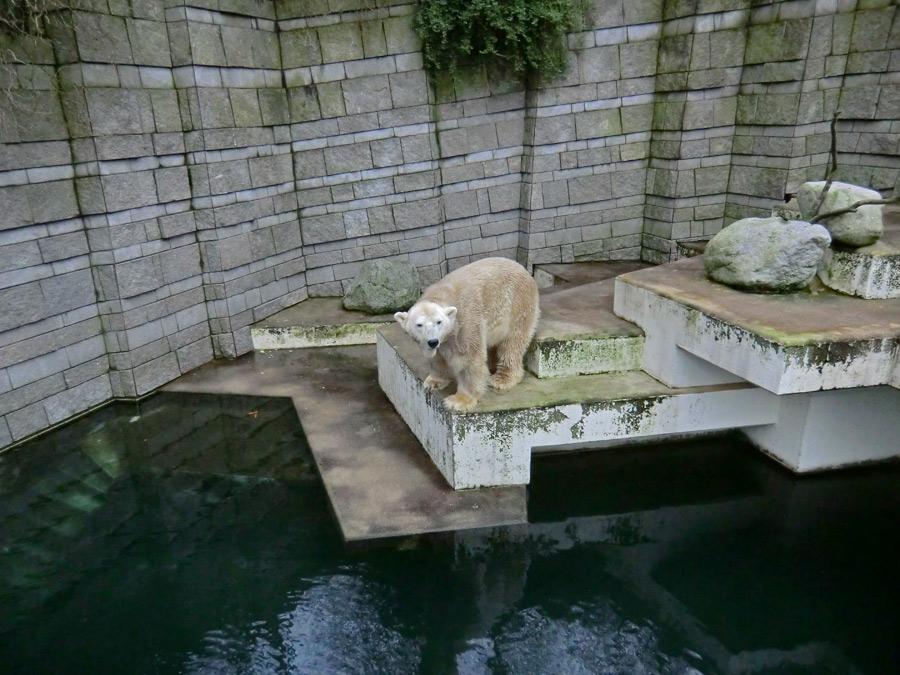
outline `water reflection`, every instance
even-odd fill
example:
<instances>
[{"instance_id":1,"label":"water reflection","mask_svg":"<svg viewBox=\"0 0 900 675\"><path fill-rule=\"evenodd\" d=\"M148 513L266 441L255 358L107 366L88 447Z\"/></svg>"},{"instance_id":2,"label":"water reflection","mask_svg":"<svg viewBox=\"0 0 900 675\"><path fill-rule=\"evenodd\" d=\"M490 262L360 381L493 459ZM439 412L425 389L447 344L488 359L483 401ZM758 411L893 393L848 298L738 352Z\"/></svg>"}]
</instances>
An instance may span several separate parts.
<instances>
[{"instance_id":1,"label":"water reflection","mask_svg":"<svg viewBox=\"0 0 900 675\"><path fill-rule=\"evenodd\" d=\"M290 400L166 395L135 406L110 407L0 459L0 673L385 673L893 673L900 657L895 566L884 552L900 517L900 471L897 467L797 481L732 437L663 447L535 459L528 503L532 524L414 540L374 549L348 551L342 546Z\"/></svg>"}]
</instances>

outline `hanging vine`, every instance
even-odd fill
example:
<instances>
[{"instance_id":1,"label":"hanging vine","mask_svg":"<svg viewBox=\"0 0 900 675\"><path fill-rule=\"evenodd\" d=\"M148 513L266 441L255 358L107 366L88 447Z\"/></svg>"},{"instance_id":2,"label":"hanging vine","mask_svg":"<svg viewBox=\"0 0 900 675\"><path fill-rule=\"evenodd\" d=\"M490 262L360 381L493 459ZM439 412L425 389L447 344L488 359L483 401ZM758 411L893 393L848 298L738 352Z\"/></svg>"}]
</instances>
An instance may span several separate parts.
<instances>
[{"instance_id":1,"label":"hanging vine","mask_svg":"<svg viewBox=\"0 0 900 675\"><path fill-rule=\"evenodd\" d=\"M567 64L567 34L582 24L582 0L420 0L414 24L422 41L426 67L433 73L437 71L454 71L477 60L499 60L527 79L549 80L563 73Z\"/></svg>"}]
</instances>

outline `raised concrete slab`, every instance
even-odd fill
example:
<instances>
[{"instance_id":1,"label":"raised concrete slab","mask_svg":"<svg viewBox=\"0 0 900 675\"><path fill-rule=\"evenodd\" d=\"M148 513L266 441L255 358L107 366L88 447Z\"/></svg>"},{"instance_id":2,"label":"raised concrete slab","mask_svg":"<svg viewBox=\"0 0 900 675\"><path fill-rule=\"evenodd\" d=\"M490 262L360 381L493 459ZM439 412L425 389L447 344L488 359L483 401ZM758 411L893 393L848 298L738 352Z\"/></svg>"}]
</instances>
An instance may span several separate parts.
<instances>
[{"instance_id":1,"label":"raised concrete slab","mask_svg":"<svg viewBox=\"0 0 900 675\"><path fill-rule=\"evenodd\" d=\"M251 327L251 335L255 349L260 350L371 344L375 344L375 331L381 326L394 320L392 314L372 315L344 309L339 298L310 298L273 315Z\"/></svg>"},{"instance_id":2,"label":"raised concrete slab","mask_svg":"<svg viewBox=\"0 0 900 675\"><path fill-rule=\"evenodd\" d=\"M361 346L303 350L285 350L248 354L235 360L216 360L166 385L164 390L291 397L311 448L343 536L348 542L527 522L525 486L458 492L451 489L378 387L374 346Z\"/></svg>"},{"instance_id":3,"label":"raised concrete slab","mask_svg":"<svg viewBox=\"0 0 900 675\"><path fill-rule=\"evenodd\" d=\"M900 298L900 224L886 222L884 232L880 240L871 245L855 249L841 249L833 247L828 249L820 265L818 276L826 286L844 293L868 299Z\"/></svg>"},{"instance_id":4,"label":"raised concrete slab","mask_svg":"<svg viewBox=\"0 0 900 675\"><path fill-rule=\"evenodd\" d=\"M745 429L745 433L766 452L796 472L816 471L900 457L900 436L896 432L896 411L900 409L900 300L865 300L826 290L814 294L805 292L783 295L760 295L742 292L707 280L701 259L693 258L618 277L614 305L617 313L641 326L647 333L642 369L671 386L694 386L746 380L778 395L778 415L773 424Z\"/></svg>"},{"instance_id":5,"label":"raised concrete slab","mask_svg":"<svg viewBox=\"0 0 900 675\"><path fill-rule=\"evenodd\" d=\"M469 413L450 413L440 404L447 392L426 392L423 383L428 373L427 359L399 326L391 325L378 330L377 355L380 386L451 486L461 489L495 485L517 485L529 483L532 448L588 446L607 441L697 433L774 423L778 411L777 396L743 383L676 390L665 386L640 371L541 380L528 374L520 384L506 392L488 392L476 408Z\"/></svg>"},{"instance_id":6,"label":"raised concrete slab","mask_svg":"<svg viewBox=\"0 0 900 675\"><path fill-rule=\"evenodd\" d=\"M541 316L533 343L526 357L525 364L527 369L539 378L547 378L620 371L636 370L640 368L644 338L640 328L616 316L613 312L614 279L605 280L573 286L558 287L542 290L540 298Z\"/></svg>"},{"instance_id":7,"label":"raised concrete slab","mask_svg":"<svg viewBox=\"0 0 900 675\"><path fill-rule=\"evenodd\" d=\"M555 285L579 285L612 278L625 273L649 267L651 264L638 261L599 261L595 262L571 263L548 263L535 265L533 275L540 288L545 288Z\"/></svg>"},{"instance_id":8,"label":"raised concrete slab","mask_svg":"<svg viewBox=\"0 0 900 675\"><path fill-rule=\"evenodd\" d=\"M617 277L614 308L617 315L637 324L647 333L642 368L669 386L689 386L746 380L777 394L782 394L889 384L894 380L900 339L900 300L864 300L827 290L814 294L803 292L780 295L761 295L742 292L709 280L705 274L700 256Z\"/></svg>"}]
</instances>

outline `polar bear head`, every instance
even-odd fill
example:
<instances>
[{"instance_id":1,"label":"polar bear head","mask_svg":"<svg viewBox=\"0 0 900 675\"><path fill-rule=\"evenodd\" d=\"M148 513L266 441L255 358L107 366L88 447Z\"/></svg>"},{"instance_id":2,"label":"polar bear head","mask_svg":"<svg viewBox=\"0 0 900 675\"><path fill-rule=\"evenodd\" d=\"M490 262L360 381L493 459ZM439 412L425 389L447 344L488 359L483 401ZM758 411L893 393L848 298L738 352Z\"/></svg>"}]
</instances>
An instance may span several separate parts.
<instances>
[{"instance_id":1,"label":"polar bear head","mask_svg":"<svg viewBox=\"0 0 900 675\"><path fill-rule=\"evenodd\" d=\"M445 306L429 301L419 301L407 312L396 312L394 316L404 329L430 356L450 334L454 327L457 314L457 308L453 306Z\"/></svg>"}]
</instances>

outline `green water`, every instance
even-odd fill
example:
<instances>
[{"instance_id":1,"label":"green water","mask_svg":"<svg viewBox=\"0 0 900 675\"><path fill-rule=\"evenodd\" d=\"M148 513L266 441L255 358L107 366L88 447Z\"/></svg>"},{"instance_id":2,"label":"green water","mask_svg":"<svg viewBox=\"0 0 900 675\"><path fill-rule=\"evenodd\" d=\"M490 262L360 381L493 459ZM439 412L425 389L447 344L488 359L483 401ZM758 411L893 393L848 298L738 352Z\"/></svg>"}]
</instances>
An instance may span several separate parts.
<instances>
[{"instance_id":1,"label":"green water","mask_svg":"<svg viewBox=\"0 0 900 675\"><path fill-rule=\"evenodd\" d=\"M900 586L894 548L900 522L900 467L889 466L798 481L735 438L534 459L529 497L530 524L345 549L289 400L168 394L134 405L115 405L0 457L0 674L75 673L601 673L618 674L775 673L897 673L900 662Z\"/></svg>"}]
</instances>

